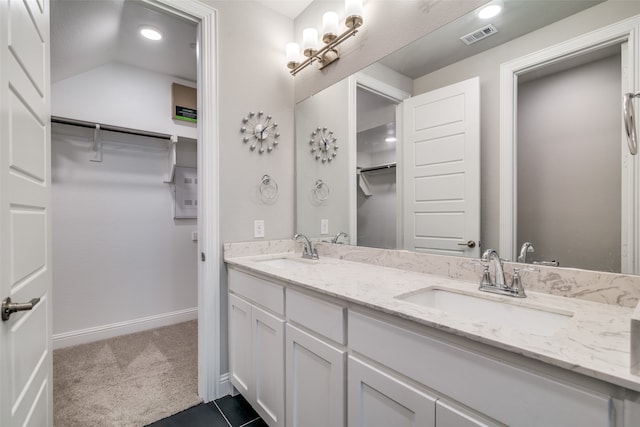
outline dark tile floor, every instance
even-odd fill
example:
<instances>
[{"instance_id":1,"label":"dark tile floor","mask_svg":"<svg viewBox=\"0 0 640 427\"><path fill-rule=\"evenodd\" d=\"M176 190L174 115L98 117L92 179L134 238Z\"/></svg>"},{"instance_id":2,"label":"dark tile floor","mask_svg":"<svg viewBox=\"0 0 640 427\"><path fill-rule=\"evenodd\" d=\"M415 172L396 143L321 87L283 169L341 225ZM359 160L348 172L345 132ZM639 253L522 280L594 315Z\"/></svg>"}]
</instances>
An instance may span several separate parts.
<instances>
[{"instance_id":1,"label":"dark tile floor","mask_svg":"<svg viewBox=\"0 0 640 427\"><path fill-rule=\"evenodd\" d=\"M258 415L248 403L240 394L234 397L230 396L226 396L209 403L203 403L171 416L148 425L147 427L267 427L267 425Z\"/></svg>"}]
</instances>

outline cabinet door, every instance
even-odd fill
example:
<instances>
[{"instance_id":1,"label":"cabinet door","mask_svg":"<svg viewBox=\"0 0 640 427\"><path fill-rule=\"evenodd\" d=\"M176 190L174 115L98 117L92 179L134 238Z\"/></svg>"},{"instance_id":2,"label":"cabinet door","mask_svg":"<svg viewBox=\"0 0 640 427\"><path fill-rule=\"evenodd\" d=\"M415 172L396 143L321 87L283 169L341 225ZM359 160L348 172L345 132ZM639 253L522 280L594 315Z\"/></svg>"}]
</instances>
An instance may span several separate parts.
<instances>
[{"instance_id":1,"label":"cabinet door","mask_svg":"<svg viewBox=\"0 0 640 427\"><path fill-rule=\"evenodd\" d=\"M485 427L496 426L497 424L483 419L468 412L456 407L451 404L438 400L436 404L436 425L439 427Z\"/></svg>"},{"instance_id":2,"label":"cabinet door","mask_svg":"<svg viewBox=\"0 0 640 427\"><path fill-rule=\"evenodd\" d=\"M248 400L252 400L253 385L252 358L252 347L251 343L252 339L251 330L252 306L242 299L230 293L228 299L228 329L229 363L229 374L230 380L234 387Z\"/></svg>"},{"instance_id":3,"label":"cabinet door","mask_svg":"<svg viewBox=\"0 0 640 427\"><path fill-rule=\"evenodd\" d=\"M254 388L255 404L254 408L270 427L280 426L284 427L284 404L285 400L284 391L284 320L274 316L254 306L252 306L253 363L255 387Z\"/></svg>"},{"instance_id":4,"label":"cabinet door","mask_svg":"<svg viewBox=\"0 0 640 427\"><path fill-rule=\"evenodd\" d=\"M435 427L435 398L372 366L350 355L348 361L348 401L349 427Z\"/></svg>"},{"instance_id":5,"label":"cabinet door","mask_svg":"<svg viewBox=\"0 0 640 427\"><path fill-rule=\"evenodd\" d=\"M287 386L286 390L287 404L287 427L344 427L345 415L344 375L346 351L335 347L287 323L286 330L286 358Z\"/></svg>"}]
</instances>

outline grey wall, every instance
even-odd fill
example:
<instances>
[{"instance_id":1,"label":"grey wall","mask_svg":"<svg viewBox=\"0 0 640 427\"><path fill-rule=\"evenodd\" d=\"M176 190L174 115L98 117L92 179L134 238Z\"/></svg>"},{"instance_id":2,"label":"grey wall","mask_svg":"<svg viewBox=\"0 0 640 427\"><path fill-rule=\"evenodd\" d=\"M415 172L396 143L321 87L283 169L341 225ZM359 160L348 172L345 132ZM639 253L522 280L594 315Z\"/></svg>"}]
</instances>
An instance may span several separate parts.
<instances>
[{"instance_id":1,"label":"grey wall","mask_svg":"<svg viewBox=\"0 0 640 427\"><path fill-rule=\"evenodd\" d=\"M227 1L201 0L217 9L219 102L220 202L220 222L219 226L221 242L233 242L253 240L253 220L261 219L265 220L265 239L284 239L293 237L294 209L294 188L293 79L286 68L284 45L293 38L293 21L256 2L239 0ZM247 145L242 143L240 128L242 124L241 119L251 111L260 110L272 115L279 126L281 134L279 147L271 153L262 155L250 151ZM221 327L223 348L220 349L221 359L221 372L227 372L227 351L226 342L227 320L227 281L225 268L221 261ZM263 174L268 174L277 182L279 189L278 198L272 204L265 204L258 198L259 182Z\"/></svg>"},{"instance_id":2,"label":"grey wall","mask_svg":"<svg viewBox=\"0 0 640 427\"><path fill-rule=\"evenodd\" d=\"M387 169L383 170L367 172L366 177L372 195L367 198L359 188L357 194L357 239L358 245L370 247L393 249L397 248L396 231L396 169Z\"/></svg>"},{"instance_id":3,"label":"grey wall","mask_svg":"<svg viewBox=\"0 0 640 427\"><path fill-rule=\"evenodd\" d=\"M560 265L614 272L620 272L621 249L621 150L620 117L621 59L620 54L524 83L518 86L518 162L517 171L518 193L517 240L519 246L525 241L534 242L535 252L527 258L534 260L557 260Z\"/></svg>"},{"instance_id":4,"label":"grey wall","mask_svg":"<svg viewBox=\"0 0 640 427\"><path fill-rule=\"evenodd\" d=\"M311 237L329 237L320 235L320 220L326 218L329 222L329 235L336 235L339 231L349 232L349 189L347 184L349 179L347 141L349 134L348 122L345 118L348 114L349 81L345 80L301 102L296 107L296 134L297 148L296 152L297 196L296 231ZM334 133L339 149L336 157L330 162L323 163L315 158L310 149L311 132L318 127L325 127ZM326 201L319 200L314 195L314 184L319 178L328 185L330 193Z\"/></svg>"},{"instance_id":5,"label":"grey wall","mask_svg":"<svg viewBox=\"0 0 640 427\"><path fill-rule=\"evenodd\" d=\"M480 76L481 86L481 219L481 240L484 248L499 246L499 185L500 153L499 130L499 72L500 64L531 53L640 13L640 2L630 1L608 1L565 19L478 55L466 59L415 80L414 85L414 94L418 94L476 76Z\"/></svg>"}]
</instances>

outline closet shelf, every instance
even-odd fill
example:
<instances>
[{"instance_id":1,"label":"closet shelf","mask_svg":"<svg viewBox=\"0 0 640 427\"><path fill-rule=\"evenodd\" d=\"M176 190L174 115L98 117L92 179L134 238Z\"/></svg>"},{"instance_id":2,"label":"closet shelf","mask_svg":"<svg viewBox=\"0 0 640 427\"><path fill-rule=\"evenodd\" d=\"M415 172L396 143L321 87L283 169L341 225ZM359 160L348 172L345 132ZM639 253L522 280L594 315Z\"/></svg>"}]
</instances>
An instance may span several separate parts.
<instances>
[{"instance_id":1,"label":"closet shelf","mask_svg":"<svg viewBox=\"0 0 640 427\"><path fill-rule=\"evenodd\" d=\"M384 164L368 167L357 167L357 169L360 173L388 169L397 167L396 166L396 162L392 162L390 163Z\"/></svg>"},{"instance_id":2,"label":"closet shelf","mask_svg":"<svg viewBox=\"0 0 640 427\"><path fill-rule=\"evenodd\" d=\"M175 138L172 135L128 128L113 125L103 124L55 116L51 116L51 123L57 123L94 129L99 128L100 130L109 131L133 135L164 139L171 141Z\"/></svg>"}]
</instances>

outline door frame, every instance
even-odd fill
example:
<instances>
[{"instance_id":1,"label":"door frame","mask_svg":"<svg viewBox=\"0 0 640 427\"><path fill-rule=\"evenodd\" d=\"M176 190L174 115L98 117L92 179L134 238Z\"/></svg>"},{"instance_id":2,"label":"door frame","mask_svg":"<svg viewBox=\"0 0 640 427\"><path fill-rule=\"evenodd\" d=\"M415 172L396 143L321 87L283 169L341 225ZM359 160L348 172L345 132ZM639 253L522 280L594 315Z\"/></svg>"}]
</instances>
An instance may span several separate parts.
<instances>
[{"instance_id":1,"label":"door frame","mask_svg":"<svg viewBox=\"0 0 640 427\"><path fill-rule=\"evenodd\" d=\"M639 15L585 34L547 48L502 64L500 68L500 228L499 251L505 258L515 260L517 256L517 171L516 167L517 153L517 90L519 75L609 46L626 43L621 56L627 59L627 72L622 74L622 92L632 92L640 86L640 69L636 63L640 55L638 51L640 23ZM630 155L623 137L621 117L620 124L620 143L624 145L621 159L623 167L621 180L622 188L622 266L622 273L640 274L640 263L637 257L640 253L640 217L634 213L640 200L640 186L636 183L640 165L639 157Z\"/></svg>"},{"instance_id":2,"label":"door frame","mask_svg":"<svg viewBox=\"0 0 640 427\"><path fill-rule=\"evenodd\" d=\"M219 227L219 187L218 82L217 9L195 0L143 0L143 2L159 7L168 13L185 18L198 24L197 31L198 60L197 67L198 151L197 157L198 175L198 256L200 260L198 268L198 394L207 402L230 393L229 375L221 376L221 344L220 293L221 249Z\"/></svg>"},{"instance_id":3,"label":"door frame","mask_svg":"<svg viewBox=\"0 0 640 427\"><path fill-rule=\"evenodd\" d=\"M347 183L349 191L349 243L357 246L357 193L358 189L356 172L357 168L357 89L361 88L393 101L396 105L396 159L402 159L402 126L397 125L402 123L402 102L411 96L411 94L364 73L359 72L347 78L349 90L348 99L348 134L347 149L349 177ZM403 205L402 166L400 161L396 168L396 202L397 206L396 217L396 224L397 248L403 248L402 236L403 224Z\"/></svg>"}]
</instances>

